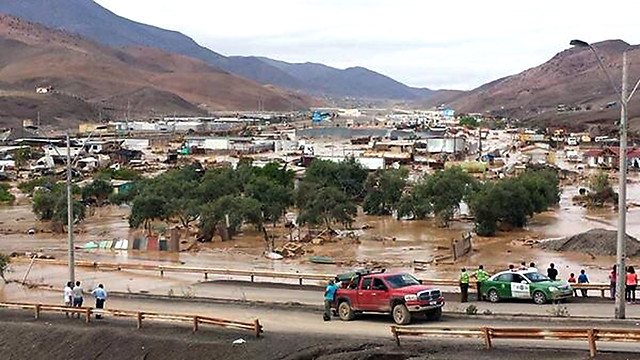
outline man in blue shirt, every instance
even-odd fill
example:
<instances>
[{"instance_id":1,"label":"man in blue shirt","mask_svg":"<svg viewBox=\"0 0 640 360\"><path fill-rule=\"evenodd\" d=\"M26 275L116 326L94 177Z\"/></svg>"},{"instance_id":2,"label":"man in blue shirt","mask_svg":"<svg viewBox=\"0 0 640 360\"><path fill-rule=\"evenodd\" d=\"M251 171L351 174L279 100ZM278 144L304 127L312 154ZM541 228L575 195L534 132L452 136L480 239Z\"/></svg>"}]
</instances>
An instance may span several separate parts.
<instances>
[{"instance_id":1,"label":"man in blue shirt","mask_svg":"<svg viewBox=\"0 0 640 360\"><path fill-rule=\"evenodd\" d=\"M104 304L107 298L107 293L102 284L99 284L97 288L92 291L92 295L95 297L96 301L96 309L102 309L104 308ZM98 319L102 318L102 314L96 314L96 319Z\"/></svg>"},{"instance_id":2,"label":"man in blue shirt","mask_svg":"<svg viewBox=\"0 0 640 360\"><path fill-rule=\"evenodd\" d=\"M581 284L585 284L589 283L589 281L584 269L582 269L579 276L578 277L578 283ZM583 297L587 297L587 289L580 289Z\"/></svg>"},{"instance_id":3,"label":"man in blue shirt","mask_svg":"<svg viewBox=\"0 0 640 360\"><path fill-rule=\"evenodd\" d=\"M340 286L333 281L335 280L330 280L325 290L324 297L324 321L330 321L331 317L331 310L333 303L335 299L335 294L339 287Z\"/></svg>"}]
</instances>

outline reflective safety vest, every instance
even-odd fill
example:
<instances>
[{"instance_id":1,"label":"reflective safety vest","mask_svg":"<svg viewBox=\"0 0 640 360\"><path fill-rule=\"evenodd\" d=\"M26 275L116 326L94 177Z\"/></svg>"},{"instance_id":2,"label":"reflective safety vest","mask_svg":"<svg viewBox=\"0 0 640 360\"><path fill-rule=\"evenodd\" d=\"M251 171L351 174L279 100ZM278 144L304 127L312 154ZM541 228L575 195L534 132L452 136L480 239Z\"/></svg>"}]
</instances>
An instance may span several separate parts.
<instances>
[{"instance_id":1,"label":"reflective safety vest","mask_svg":"<svg viewBox=\"0 0 640 360\"><path fill-rule=\"evenodd\" d=\"M468 284L469 282L469 274L466 272L462 272L460 276L460 282Z\"/></svg>"},{"instance_id":2,"label":"reflective safety vest","mask_svg":"<svg viewBox=\"0 0 640 360\"><path fill-rule=\"evenodd\" d=\"M478 269L476 272L476 276L477 282L482 282L488 279L489 278L489 274L485 271L481 269Z\"/></svg>"}]
</instances>

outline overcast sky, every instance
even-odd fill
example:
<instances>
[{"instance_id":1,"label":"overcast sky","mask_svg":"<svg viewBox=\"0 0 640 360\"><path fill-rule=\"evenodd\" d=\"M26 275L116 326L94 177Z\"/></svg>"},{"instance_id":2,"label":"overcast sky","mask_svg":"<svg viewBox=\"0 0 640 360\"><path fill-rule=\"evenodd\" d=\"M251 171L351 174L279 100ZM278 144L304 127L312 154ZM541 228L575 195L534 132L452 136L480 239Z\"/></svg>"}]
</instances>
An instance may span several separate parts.
<instances>
[{"instance_id":1,"label":"overcast sky","mask_svg":"<svg viewBox=\"0 0 640 360\"><path fill-rule=\"evenodd\" d=\"M527 1L517 0L472 1L460 0L240 0L97 0L101 5L122 16L141 22L185 33L201 44L224 55L259 55L292 62L318 62L340 68L363 66L392 77L409 85L429 88L470 89L489 81L539 65L567 47L570 39L577 38L592 42L617 38L633 44L640 44L640 1L548 0Z\"/></svg>"}]
</instances>

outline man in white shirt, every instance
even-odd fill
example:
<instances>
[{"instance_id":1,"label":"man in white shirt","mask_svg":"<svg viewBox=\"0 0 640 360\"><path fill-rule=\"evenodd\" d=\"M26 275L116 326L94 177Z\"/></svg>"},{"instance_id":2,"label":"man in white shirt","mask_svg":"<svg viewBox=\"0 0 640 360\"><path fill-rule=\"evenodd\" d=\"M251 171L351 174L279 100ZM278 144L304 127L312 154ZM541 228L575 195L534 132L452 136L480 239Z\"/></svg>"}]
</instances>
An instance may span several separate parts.
<instances>
[{"instance_id":1,"label":"man in white shirt","mask_svg":"<svg viewBox=\"0 0 640 360\"><path fill-rule=\"evenodd\" d=\"M72 282L68 281L64 289L64 303L66 307L71 307L73 304L73 296ZM66 316L69 317L69 313L67 311Z\"/></svg>"},{"instance_id":2,"label":"man in white shirt","mask_svg":"<svg viewBox=\"0 0 640 360\"><path fill-rule=\"evenodd\" d=\"M538 270L535 265L535 263L531 262L528 269L526 269L530 272L538 272Z\"/></svg>"}]
</instances>

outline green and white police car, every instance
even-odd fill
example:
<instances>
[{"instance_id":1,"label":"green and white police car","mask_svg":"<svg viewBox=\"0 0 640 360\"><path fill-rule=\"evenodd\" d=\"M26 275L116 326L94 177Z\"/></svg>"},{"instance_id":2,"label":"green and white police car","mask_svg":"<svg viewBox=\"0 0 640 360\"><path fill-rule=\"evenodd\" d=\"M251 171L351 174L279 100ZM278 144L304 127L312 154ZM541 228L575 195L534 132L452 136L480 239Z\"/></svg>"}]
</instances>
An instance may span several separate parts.
<instances>
[{"instance_id":1,"label":"green and white police car","mask_svg":"<svg viewBox=\"0 0 640 360\"><path fill-rule=\"evenodd\" d=\"M573 290L567 282L561 281L553 281L545 275L535 271L522 270L520 271L506 271L498 273L494 275L482 283L481 290L482 296L491 302L497 302L503 299L532 299L537 304L544 304L550 301L556 301L573 297Z\"/></svg>"}]
</instances>

